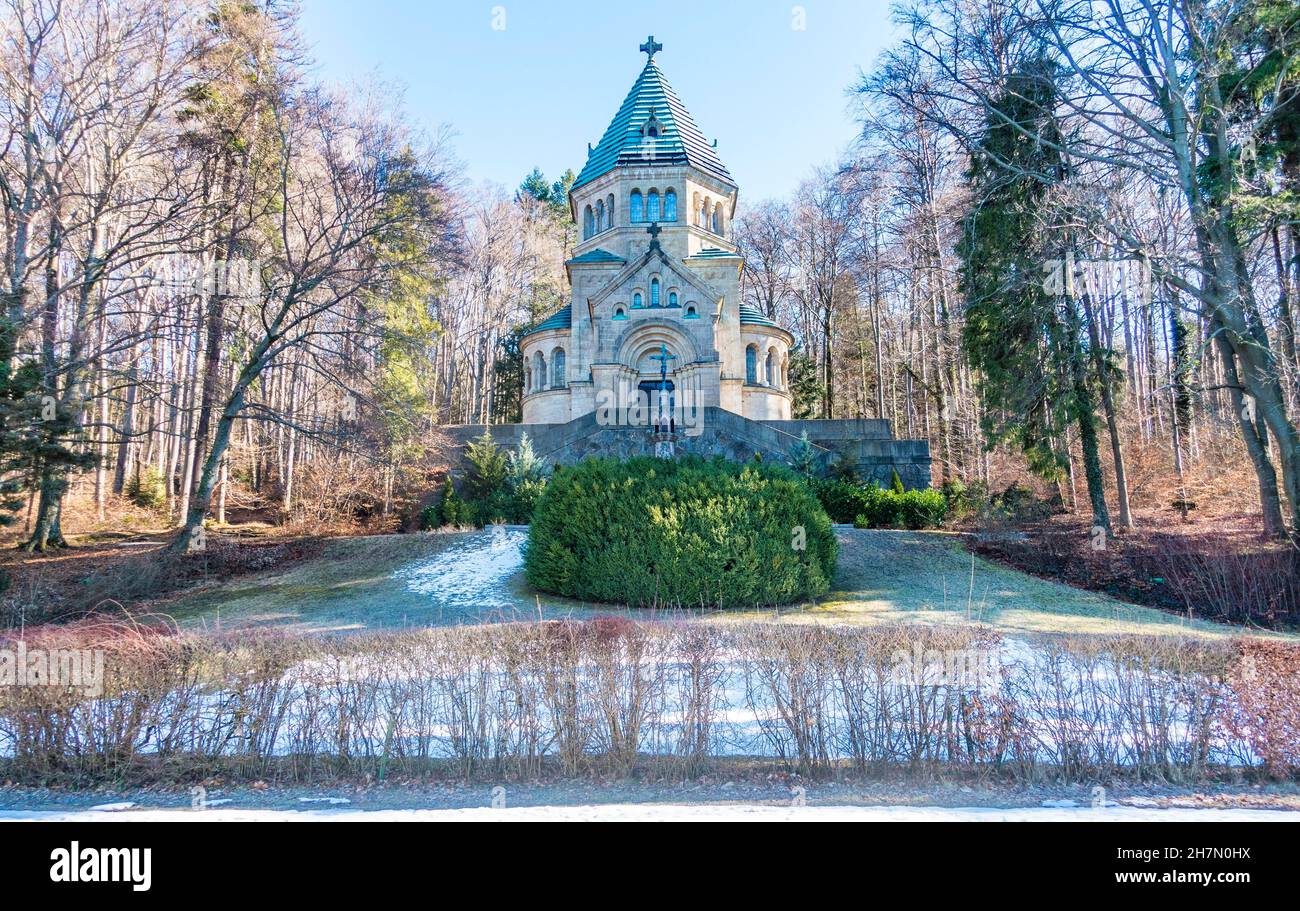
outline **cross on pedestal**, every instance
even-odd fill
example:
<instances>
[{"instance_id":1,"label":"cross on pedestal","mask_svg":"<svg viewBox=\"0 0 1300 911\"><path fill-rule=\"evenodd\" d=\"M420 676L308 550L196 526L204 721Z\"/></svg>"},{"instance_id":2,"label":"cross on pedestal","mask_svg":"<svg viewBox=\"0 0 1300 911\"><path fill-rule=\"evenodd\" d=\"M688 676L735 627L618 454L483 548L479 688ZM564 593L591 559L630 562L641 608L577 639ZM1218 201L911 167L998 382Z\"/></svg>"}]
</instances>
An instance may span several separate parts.
<instances>
[{"instance_id":1,"label":"cross on pedestal","mask_svg":"<svg viewBox=\"0 0 1300 911\"><path fill-rule=\"evenodd\" d=\"M663 231L657 222L653 222L646 230L651 237L650 250L656 250L660 249L659 234Z\"/></svg>"},{"instance_id":2,"label":"cross on pedestal","mask_svg":"<svg viewBox=\"0 0 1300 911\"><path fill-rule=\"evenodd\" d=\"M655 53L663 49L663 44L655 42L654 36L650 35L645 43L639 46L639 50L648 55L648 62L652 60Z\"/></svg>"},{"instance_id":3,"label":"cross on pedestal","mask_svg":"<svg viewBox=\"0 0 1300 911\"><path fill-rule=\"evenodd\" d=\"M652 355L650 359L659 361L661 365L661 377L659 388L658 417L656 423L656 431L665 426L664 415L664 400L667 389L667 367L670 361L678 358L668 353L665 344L661 342L661 350L659 355Z\"/></svg>"}]
</instances>

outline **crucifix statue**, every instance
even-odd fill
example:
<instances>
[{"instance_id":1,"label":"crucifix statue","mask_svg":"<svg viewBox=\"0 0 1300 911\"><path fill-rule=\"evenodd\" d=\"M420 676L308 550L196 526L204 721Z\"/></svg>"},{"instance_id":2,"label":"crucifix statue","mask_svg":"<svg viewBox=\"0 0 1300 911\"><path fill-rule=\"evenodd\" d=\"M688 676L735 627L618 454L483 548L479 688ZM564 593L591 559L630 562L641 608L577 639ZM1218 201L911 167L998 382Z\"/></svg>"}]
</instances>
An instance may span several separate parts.
<instances>
[{"instance_id":1,"label":"crucifix statue","mask_svg":"<svg viewBox=\"0 0 1300 911\"><path fill-rule=\"evenodd\" d=\"M668 353L665 344L661 342L661 350L659 355L651 355L651 359L660 362L661 379L659 385L659 391L658 414L656 424L656 432L661 432L666 426L671 433L672 426L671 417L667 423L664 419L664 400L667 389L667 367L670 361L678 358Z\"/></svg>"},{"instance_id":2,"label":"crucifix statue","mask_svg":"<svg viewBox=\"0 0 1300 911\"><path fill-rule=\"evenodd\" d=\"M652 60L655 53L663 49L663 44L655 42L654 35L650 35L646 42L639 46L639 50L648 55L648 62Z\"/></svg>"},{"instance_id":3,"label":"crucifix statue","mask_svg":"<svg viewBox=\"0 0 1300 911\"><path fill-rule=\"evenodd\" d=\"M647 233L651 235L651 240L649 248L652 251L660 249L659 238L659 234L663 231L657 222L653 222L647 229Z\"/></svg>"}]
</instances>

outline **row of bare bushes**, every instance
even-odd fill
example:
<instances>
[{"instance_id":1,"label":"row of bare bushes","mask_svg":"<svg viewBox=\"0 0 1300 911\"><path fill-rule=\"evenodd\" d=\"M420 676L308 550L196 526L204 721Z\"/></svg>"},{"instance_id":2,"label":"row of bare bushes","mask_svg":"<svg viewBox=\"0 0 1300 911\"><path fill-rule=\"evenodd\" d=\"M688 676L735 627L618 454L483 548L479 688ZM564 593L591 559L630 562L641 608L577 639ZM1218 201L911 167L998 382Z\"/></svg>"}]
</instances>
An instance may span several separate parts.
<instances>
[{"instance_id":1,"label":"row of bare bushes","mask_svg":"<svg viewBox=\"0 0 1300 911\"><path fill-rule=\"evenodd\" d=\"M125 781L162 774L187 781L212 774L290 779L340 775L362 778L433 775L504 779L562 775L702 774L723 757L756 756L785 769L818 776L893 768L1077 781L1117 775L1185 782L1233 771L1293 774L1300 765L1300 648L1255 640L1217 643L1158 637L1061 637L1030 644L978 629L900 625L862 628L642 622L611 618L585 622L518 623L333 638L280 635L201 637L134 630L124 635L67 627L27 637L25 648L103 648L106 684L99 698L52 686L0 687L0 776L25 781ZM995 674L983 685L921 678L899 683L899 661L984 653L997 654Z\"/></svg>"},{"instance_id":2,"label":"row of bare bushes","mask_svg":"<svg viewBox=\"0 0 1300 911\"><path fill-rule=\"evenodd\" d=\"M1170 535L1157 537L1132 558L1136 567L1161 583L1189 616L1206 617L1233 623L1257 624L1271 627L1300 625L1300 551L1290 544L1262 544L1244 549L1225 548L1205 539Z\"/></svg>"}]
</instances>

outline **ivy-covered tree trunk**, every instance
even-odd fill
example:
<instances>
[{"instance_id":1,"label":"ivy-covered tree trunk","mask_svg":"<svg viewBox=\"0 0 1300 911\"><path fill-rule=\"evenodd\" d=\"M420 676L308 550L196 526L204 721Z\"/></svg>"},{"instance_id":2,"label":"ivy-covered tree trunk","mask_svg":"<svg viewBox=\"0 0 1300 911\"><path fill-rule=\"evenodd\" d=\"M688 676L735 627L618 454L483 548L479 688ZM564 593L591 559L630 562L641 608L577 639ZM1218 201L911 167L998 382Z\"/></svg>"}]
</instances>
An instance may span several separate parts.
<instances>
[{"instance_id":1,"label":"ivy-covered tree trunk","mask_svg":"<svg viewBox=\"0 0 1300 911\"><path fill-rule=\"evenodd\" d=\"M1101 340L1089 295L1085 293L1080 299L1084 312L1089 340L1089 351L1096 376L1103 412L1105 416L1112 450L1120 523L1125 530L1134 528L1130 506L1127 473L1116 408L1111 390L1111 372L1103 352Z\"/></svg>"},{"instance_id":2,"label":"ivy-covered tree trunk","mask_svg":"<svg viewBox=\"0 0 1300 911\"><path fill-rule=\"evenodd\" d=\"M1211 323L1211 329L1215 346L1220 355L1225 383L1228 387L1229 399L1256 476L1265 535L1269 537L1281 537L1285 531L1285 524L1281 508L1276 472L1267 452L1267 429L1257 424L1251 409L1247 405L1236 362L1235 352L1217 323Z\"/></svg>"},{"instance_id":3,"label":"ivy-covered tree trunk","mask_svg":"<svg viewBox=\"0 0 1300 911\"><path fill-rule=\"evenodd\" d=\"M1080 445L1092 514L1093 527L1105 529L1106 536L1110 537L1113 531L1105 494L1105 484L1099 448L1098 425L1094 396L1089 384L1082 351L1077 351L1072 360L1071 372L1073 380L1073 410L1080 437Z\"/></svg>"}]
</instances>

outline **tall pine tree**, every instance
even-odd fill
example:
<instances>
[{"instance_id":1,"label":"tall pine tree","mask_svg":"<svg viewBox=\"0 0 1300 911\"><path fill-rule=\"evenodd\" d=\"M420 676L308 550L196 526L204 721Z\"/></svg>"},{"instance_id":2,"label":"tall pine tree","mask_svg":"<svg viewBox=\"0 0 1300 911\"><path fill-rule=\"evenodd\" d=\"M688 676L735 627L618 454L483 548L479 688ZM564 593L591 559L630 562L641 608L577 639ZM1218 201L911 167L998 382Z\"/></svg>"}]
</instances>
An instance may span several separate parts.
<instances>
[{"instance_id":1,"label":"tall pine tree","mask_svg":"<svg viewBox=\"0 0 1300 911\"><path fill-rule=\"evenodd\" d=\"M1095 527L1111 531L1099 451L1096 392L1088 371L1084 321L1070 292L1072 263L1068 233L1053 224L1054 190L1067 176L1063 138L1054 114L1058 94L1056 65L1048 59L1028 58L1006 79L1003 91L990 108L983 133L972 152L967 181L974 208L968 213L959 247L962 290L968 302L962 348L977 375L986 409L985 431L990 441L1009 440L1019 444L1033 470L1045 477L1058 477L1066 463L1065 432L1070 423L1077 427Z\"/></svg>"}]
</instances>

